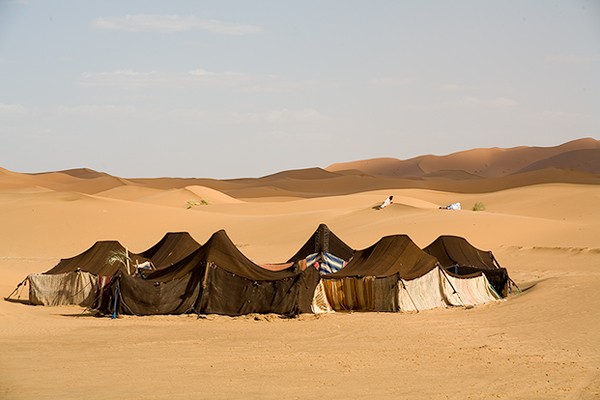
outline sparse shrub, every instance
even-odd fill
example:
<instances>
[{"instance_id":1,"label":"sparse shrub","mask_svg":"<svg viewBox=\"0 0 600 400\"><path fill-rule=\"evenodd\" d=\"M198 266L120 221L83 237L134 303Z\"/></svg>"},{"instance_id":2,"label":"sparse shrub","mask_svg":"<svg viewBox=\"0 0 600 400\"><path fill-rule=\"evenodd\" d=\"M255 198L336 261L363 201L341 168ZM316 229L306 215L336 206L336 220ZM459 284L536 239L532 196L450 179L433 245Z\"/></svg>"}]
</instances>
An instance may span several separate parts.
<instances>
[{"instance_id":1,"label":"sparse shrub","mask_svg":"<svg viewBox=\"0 0 600 400\"><path fill-rule=\"evenodd\" d=\"M208 205L209 204L207 200L201 199L200 201L194 200L188 200L186 203L186 209L190 209L196 206L204 205Z\"/></svg>"},{"instance_id":2,"label":"sparse shrub","mask_svg":"<svg viewBox=\"0 0 600 400\"><path fill-rule=\"evenodd\" d=\"M480 202L477 202L473 205L472 210L473 211L485 211L486 207L485 207L484 203Z\"/></svg>"}]
</instances>

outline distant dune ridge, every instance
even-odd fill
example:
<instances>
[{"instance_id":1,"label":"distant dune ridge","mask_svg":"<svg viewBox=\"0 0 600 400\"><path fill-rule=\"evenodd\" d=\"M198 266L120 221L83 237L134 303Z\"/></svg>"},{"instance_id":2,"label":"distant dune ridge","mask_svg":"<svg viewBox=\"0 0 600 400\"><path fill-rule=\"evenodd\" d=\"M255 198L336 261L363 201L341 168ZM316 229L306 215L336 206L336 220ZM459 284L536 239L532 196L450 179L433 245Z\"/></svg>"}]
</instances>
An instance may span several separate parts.
<instances>
[{"instance_id":1,"label":"distant dune ridge","mask_svg":"<svg viewBox=\"0 0 600 400\"><path fill-rule=\"evenodd\" d=\"M583 138L553 147L528 147L476 149L459 152L444 156L425 155L406 160L390 158L379 158L332 164L324 169L318 167L284 171L258 178L246 178L222 180L206 178L168 178L126 179L85 168L30 174L23 174L0 168L0 188L35 188L92 194L125 200L139 200L147 194L147 201L168 204L173 204L187 196L192 200L200 200L204 196L217 202L230 202L234 199L274 197L285 198L307 198L356 193L365 191L392 188L415 188L472 193L493 191L544 183L600 184L600 141L590 138ZM156 198L165 196L149 189L182 189L162 199ZM146 188L144 194L124 188Z\"/></svg>"},{"instance_id":2,"label":"distant dune ridge","mask_svg":"<svg viewBox=\"0 0 600 400\"><path fill-rule=\"evenodd\" d=\"M425 155L406 160L402 160L391 158L379 158L332 164L325 169L331 172L349 170L356 170L373 175L406 178L444 177L446 175L457 178L464 174L464 178L499 178L517 173L552 168L564 169L596 174L600 173L600 141L590 138L583 138L553 147L518 147L506 149L495 148L485 149L476 149L459 152L444 156Z\"/></svg>"}]
</instances>

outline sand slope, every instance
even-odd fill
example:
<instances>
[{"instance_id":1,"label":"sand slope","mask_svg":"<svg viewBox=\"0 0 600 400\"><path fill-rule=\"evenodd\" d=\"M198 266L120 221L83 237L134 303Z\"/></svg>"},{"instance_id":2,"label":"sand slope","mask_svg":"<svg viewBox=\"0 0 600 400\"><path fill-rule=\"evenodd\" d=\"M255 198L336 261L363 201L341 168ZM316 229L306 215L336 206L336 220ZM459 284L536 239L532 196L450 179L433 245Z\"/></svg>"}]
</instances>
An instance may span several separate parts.
<instances>
[{"instance_id":1,"label":"sand slope","mask_svg":"<svg viewBox=\"0 0 600 400\"><path fill-rule=\"evenodd\" d=\"M168 231L189 231L198 242L205 242L214 231L224 228L243 253L258 263L283 262L296 252L320 223L325 223L350 246L364 249L386 234L407 233L423 248L441 234L464 235L476 248L491 249L525 292L506 301L475 308L435 310L415 314L341 313L323 316L306 315L290 320L271 315L238 317L208 316L205 320L190 316L124 317L116 320L94 318L77 307L37 307L0 300L0 399L92 399L285 398L546 399L591 399L600 398L600 294L600 184L582 183L538 182L552 164L552 176L569 175L597 179L596 173L555 169L560 153L542 160L543 168L503 177L467 179L427 178L422 187L404 187L406 181L356 172L290 171L258 179L226 181L186 179L131 180L85 170L30 175L0 170L0 292L7 296L28 273L48 270L62 258L80 253L97 240L116 239L135 252L149 248ZM372 208L391 193L396 202L382 211ZM438 206L460 200L464 211L439 210ZM207 199L209 204L185 209L186 200ZM485 203L486 211L469 211L475 202ZM432 190L431 183L437 181L448 185L445 190ZM468 190L477 180L480 190Z\"/></svg>"}]
</instances>

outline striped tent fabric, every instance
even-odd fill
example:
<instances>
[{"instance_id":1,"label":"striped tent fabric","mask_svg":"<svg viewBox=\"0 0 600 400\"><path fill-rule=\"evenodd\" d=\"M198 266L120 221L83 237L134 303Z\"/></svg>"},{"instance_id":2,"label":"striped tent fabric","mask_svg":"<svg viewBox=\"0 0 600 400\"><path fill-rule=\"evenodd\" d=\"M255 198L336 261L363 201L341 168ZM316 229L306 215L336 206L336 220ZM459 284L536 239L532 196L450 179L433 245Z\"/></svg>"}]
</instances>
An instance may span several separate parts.
<instances>
[{"instance_id":1,"label":"striped tent fabric","mask_svg":"<svg viewBox=\"0 0 600 400\"><path fill-rule=\"evenodd\" d=\"M320 254L318 253L313 253L315 254L310 254L310 255L306 257L306 266L308 267L312 266L316 267L316 265L314 264L318 263Z\"/></svg>"},{"instance_id":2,"label":"striped tent fabric","mask_svg":"<svg viewBox=\"0 0 600 400\"><path fill-rule=\"evenodd\" d=\"M315 290L311 307L313 313L316 314L331 313L335 312L329 303L322 280L321 280L315 289Z\"/></svg>"},{"instance_id":3,"label":"striped tent fabric","mask_svg":"<svg viewBox=\"0 0 600 400\"><path fill-rule=\"evenodd\" d=\"M324 262L322 262L319 271L322 274L327 274L334 273L342 269L346 264L344 260L333 255L329 253L324 253L323 256Z\"/></svg>"},{"instance_id":4,"label":"striped tent fabric","mask_svg":"<svg viewBox=\"0 0 600 400\"><path fill-rule=\"evenodd\" d=\"M329 253L323 253L322 256L318 253L310 254L306 259L306 266L313 266L317 267L316 263L318 263L318 269L320 274L331 274L337 272L343 268L347 264L344 260L333 255Z\"/></svg>"}]
</instances>

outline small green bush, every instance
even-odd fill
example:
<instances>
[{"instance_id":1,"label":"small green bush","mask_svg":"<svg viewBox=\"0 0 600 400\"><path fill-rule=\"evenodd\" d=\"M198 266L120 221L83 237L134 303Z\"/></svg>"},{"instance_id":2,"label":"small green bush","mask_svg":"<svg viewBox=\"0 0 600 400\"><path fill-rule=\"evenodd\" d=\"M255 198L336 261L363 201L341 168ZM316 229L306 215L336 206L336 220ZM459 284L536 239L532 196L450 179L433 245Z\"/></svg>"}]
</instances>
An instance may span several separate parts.
<instances>
[{"instance_id":1,"label":"small green bush","mask_svg":"<svg viewBox=\"0 0 600 400\"><path fill-rule=\"evenodd\" d=\"M472 210L473 211L484 211L486 209L485 205L481 202L477 202L473 205Z\"/></svg>"}]
</instances>

